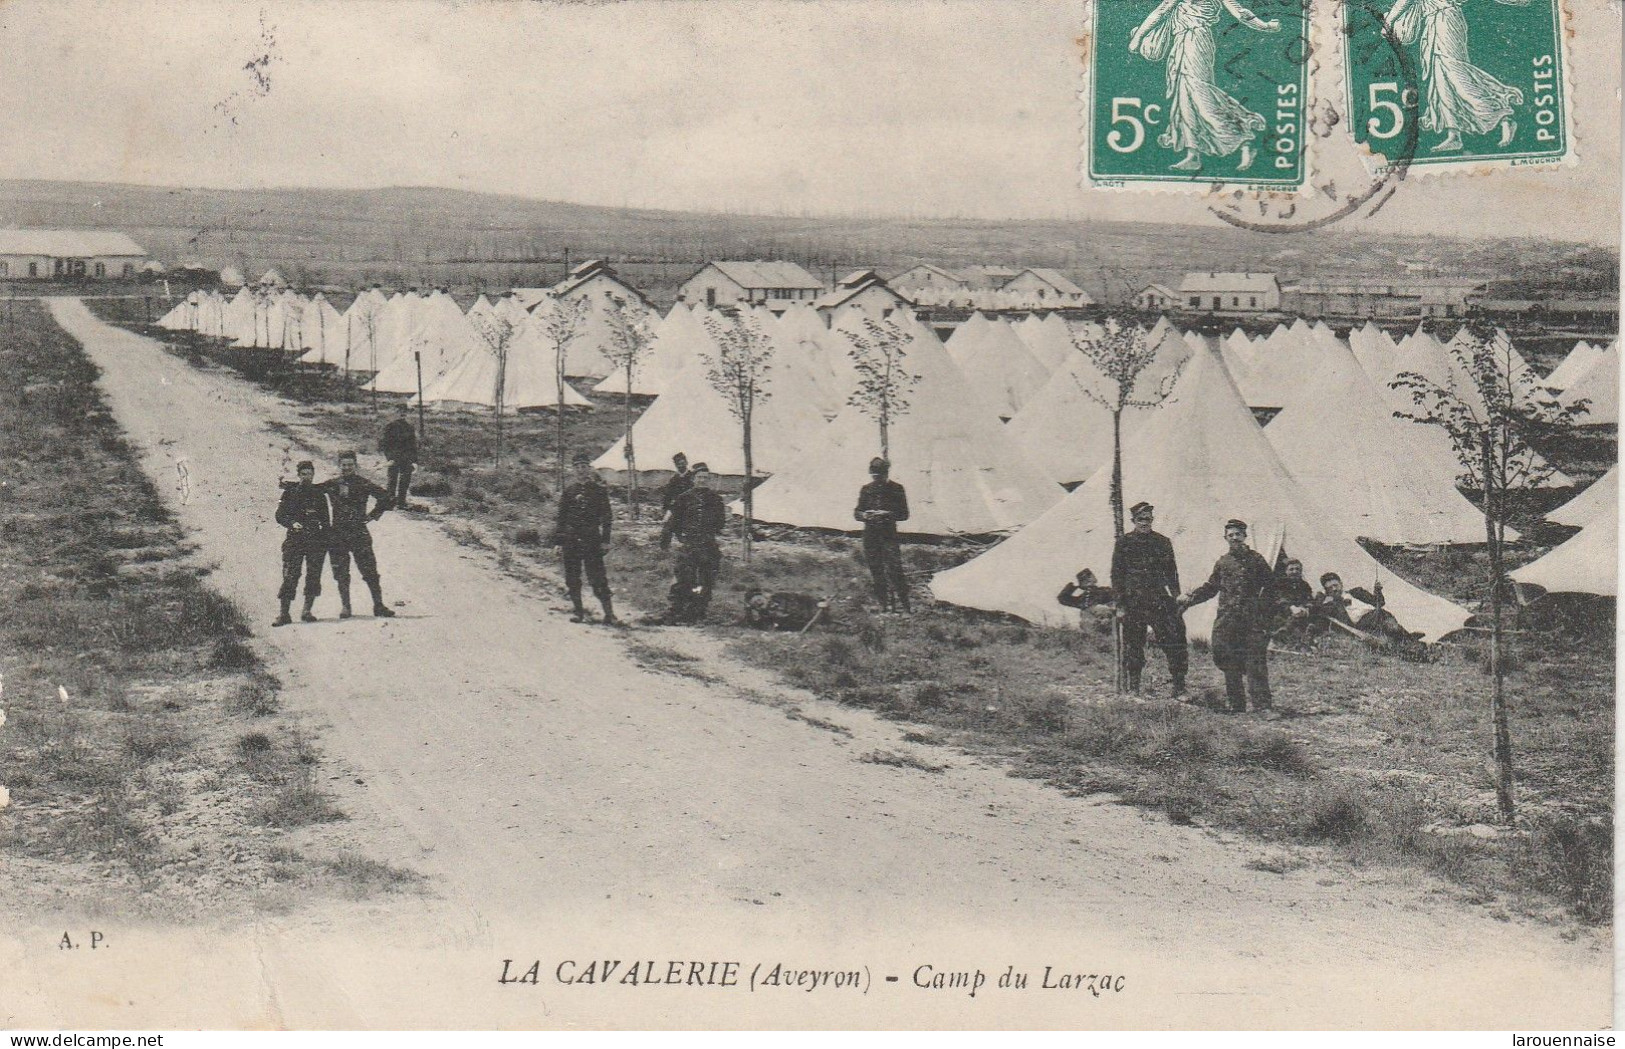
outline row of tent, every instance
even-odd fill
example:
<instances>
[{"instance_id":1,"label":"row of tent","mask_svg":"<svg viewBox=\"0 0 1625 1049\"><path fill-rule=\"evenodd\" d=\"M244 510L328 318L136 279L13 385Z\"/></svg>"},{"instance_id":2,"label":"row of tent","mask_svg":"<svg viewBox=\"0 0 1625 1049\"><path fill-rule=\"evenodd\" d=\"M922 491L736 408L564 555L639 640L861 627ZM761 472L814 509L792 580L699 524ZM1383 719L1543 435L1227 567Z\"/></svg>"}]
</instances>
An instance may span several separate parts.
<instances>
[{"instance_id":1,"label":"row of tent","mask_svg":"<svg viewBox=\"0 0 1625 1049\"><path fill-rule=\"evenodd\" d=\"M279 351L312 366L342 368L346 373L370 376L364 388L382 393L416 396L421 386L424 403L441 408L489 408L499 403L513 410L554 407L560 403L555 346L548 326L562 307L558 299L544 295L527 308L510 295L493 302L481 295L465 314L446 292L385 294L376 288L361 292L342 314L320 294L307 298L289 290L256 292L245 287L229 298L210 292L194 292L157 321L170 330L187 330L222 339L238 348ZM586 297L586 311L566 346L565 375L593 379L612 371L611 305L606 297ZM590 402L566 382L562 404L590 408ZM647 321L648 308L635 300L622 303L639 320Z\"/></svg>"},{"instance_id":2,"label":"row of tent","mask_svg":"<svg viewBox=\"0 0 1625 1049\"><path fill-rule=\"evenodd\" d=\"M571 375L605 375L594 391L655 398L635 427L640 469L661 468L679 450L723 474L744 474L737 419L709 373L719 333L736 324L752 328L774 346L766 391L753 416L753 467L768 478L753 495L756 519L802 527L851 530L851 505L869 458L881 451L878 425L852 395L859 382L851 353L877 320L905 338L906 411L891 420L887 436L894 477L909 488L914 534L1010 535L985 555L937 577L932 586L941 599L1049 623L1067 615L1052 600L1060 583L1085 566L1105 578L1113 534L1108 509L1112 438L1106 383L1074 343L1101 330L1051 314L1012 321L975 314L943 341L905 310L880 319L852 308L826 322L810 307L746 308L733 315L679 305L662 318L650 316L651 348L630 373L609 367L601 331L574 342L601 352L570 367ZM1396 342L1372 324L1344 338L1300 320L1255 340L1238 331L1222 339L1181 332L1162 320L1146 336L1155 353L1137 395L1168 390L1166 404L1124 415L1126 499L1159 505L1159 529L1174 537L1183 573L1204 573L1223 548L1220 524L1233 515L1250 519L1260 552L1291 551L1311 575L1334 569L1350 580L1384 575L1354 538L1413 544L1482 542L1483 519L1455 487L1462 468L1438 429L1396 418L1392 377L1405 370L1452 382L1449 346L1420 330ZM447 295L395 297L367 291L341 318L353 367L358 343L380 360L373 384L385 393L416 390L397 375L415 345L424 363L426 402L488 406L496 379L495 329L505 329L508 406L557 401L545 300L534 309L481 299L464 316ZM1390 577L1385 580L1391 609L1409 627L1433 638L1462 625L1466 611ZM1576 380L1617 360L1617 346L1575 363ZM274 338L276 323L244 324L238 316L237 341ZM624 437L595 461L600 470L625 471ZM329 342L303 352L307 362L332 363ZM1201 637L1212 614L1197 611L1189 625ZM1259 408L1279 410L1266 428L1255 420ZM198 301L193 317L219 308Z\"/></svg>"},{"instance_id":3,"label":"row of tent","mask_svg":"<svg viewBox=\"0 0 1625 1049\"><path fill-rule=\"evenodd\" d=\"M925 286L908 290L907 295L915 305L983 311L1046 311L1064 308L1078 308L1091 305L1093 300L1083 292L1070 293L1051 289L1038 290L1006 289L941 288Z\"/></svg>"}]
</instances>

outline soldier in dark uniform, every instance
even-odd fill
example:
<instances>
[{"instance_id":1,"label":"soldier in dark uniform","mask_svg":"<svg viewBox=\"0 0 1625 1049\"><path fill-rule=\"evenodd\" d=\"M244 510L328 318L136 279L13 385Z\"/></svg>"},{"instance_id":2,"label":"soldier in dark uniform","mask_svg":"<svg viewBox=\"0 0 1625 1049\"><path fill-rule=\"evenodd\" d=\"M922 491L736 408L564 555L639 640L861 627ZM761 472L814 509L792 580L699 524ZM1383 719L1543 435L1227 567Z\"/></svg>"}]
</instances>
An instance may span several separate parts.
<instances>
[{"instance_id":1,"label":"soldier in dark uniform","mask_svg":"<svg viewBox=\"0 0 1625 1049\"><path fill-rule=\"evenodd\" d=\"M1312 631L1311 607L1314 601L1313 588L1302 577L1302 563L1295 559L1289 559L1284 563L1283 574L1273 580L1271 590L1270 632L1274 638L1288 644L1297 644L1306 641Z\"/></svg>"},{"instance_id":2,"label":"soldier in dark uniform","mask_svg":"<svg viewBox=\"0 0 1625 1049\"><path fill-rule=\"evenodd\" d=\"M1214 662L1224 675L1229 709L1232 713L1246 712L1249 692L1256 712L1273 711L1267 669L1269 601L1273 573L1267 561L1247 545L1247 525L1234 518L1225 524L1225 537L1230 550L1219 558L1209 579L1187 595L1181 596L1178 603L1182 609L1218 597L1219 603L1211 638L1211 649Z\"/></svg>"},{"instance_id":3,"label":"soldier in dark uniform","mask_svg":"<svg viewBox=\"0 0 1625 1049\"><path fill-rule=\"evenodd\" d=\"M388 496L394 508L405 511L411 509L408 500L411 481L418 457L417 434L410 420L408 404L403 403L398 406L397 416L385 426L380 439L379 449L389 464L386 484Z\"/></svg>"},{"instance_id":4,"label":"soldier in dark uniform","mask_svg":"<svg viewBox=\"0 0 1625 1049\"><path fill-rule=\"evenodd\" d=\"M693 482L686 455L679 451L672 457L675 473L661 488L661 503L662 521L669 514L677 498L692 487Z\"/></svg>"},{"instance_id":5,"label":"soldier in dark uniform","mask_svg":"<svg viewBox=\"0 0 1625 1049\"><path fill-rule=\"evenodd\" d=\"M305 579L303 621L312 622L317 620L312 610L315 599L321 592L321 573L323 560L326 554L331 521L327 501L321 489L314 484L314 463L302 460L296 467L298 482L291 484L285 482L274 520L287 531L282 545L282 583L278 593L281 612L272 625L280 627L291 623L291 603L296 593L302 568Z\"/></svg>"},{"instance_id":6,"label":"soldier in dark uniform","mask_svg":"<svg viewBox=\"0 0 1625 1049\"><path fill-rule=\"evenodd\" d=\"M567 589L573 607L572 622L585 622L588 618L582 599L583 569L594 594L602 605L605 625L620 625L613 611L612 597L605 570L604 556L611 538L612 514L607 488L586 454L574 456L575 482L566 487L559 505L558 516L549 540L550 545L559 548L563 562Z\"/></svg>"},{"instance_id":7,"label":"soldier in dark uniform","mask_svg":"<svg viewBox=\"0 0 1625 1049\"><path fill-rule=\"evenodd\" d=\"M903 570L896 524L909 519L909 509L904 485L889 479L890 462L877 456L869 464L870 482L861 487L853 518L863 523L863 555L871 573L873 590L882 613L896 612L899 605L904 613L911 613L907 581Z\"/></svg>"},{"instance_id":8,"label":"soldier in dark uniform","mask_svg":"<svg viewBox=\"0 0 1625 1049\"><path fill-rule=\"evenodd\" d=\"M1116 600L1116 616L1122 624L1125 673L1131 693L1139 691L1145 660L1146 630L1153 632L1156 645L1164 651L1172 681L1172 695L1183 696L1188 668L1187 636L1176 601L1181 589L1171 540L1152 529L1155 507L1142 501L1130 509L1133 529L1116 540L1111 563L1111 587Z\"/></svg>"},{"instance_id":9,"label":"soldier in dark uniform","mask_svg":"<svg viewBox=\"0 0 1625 1049\"><path fill-rule=\"evenodd\" d=\"M394 617L395 613L384 604L379 575L368 524L379 519L391 506L389 493L358 474L355 452L344 452L339 456L340 476L324 482L321 486L331 505L333 525L329 547L333 576L338 587L342 606L339 618L350 618L352 614L350 599L350 562L352 558L373 599L373 615L385 618ZM376 503L369 512L369 499Z\"/></svg>"},{"instance_id":10,"label":"soldier in dark uniform","mask_svg":"<svg viewBox=\"0 0 1625 1049\"><path fill-rule=\"evenodd\" d=\"M719 495L710 489L710 473L704 462L694 464L690 476L693 485L675 500L660 537L661 550L669 549L671 539L675 536L681 546L675 560L675 581L669 592L671 605L667 620L676 623L698 623L704 619L721 562L717 539L726 525L726 509Z\"/></svg>"}]
</instances>

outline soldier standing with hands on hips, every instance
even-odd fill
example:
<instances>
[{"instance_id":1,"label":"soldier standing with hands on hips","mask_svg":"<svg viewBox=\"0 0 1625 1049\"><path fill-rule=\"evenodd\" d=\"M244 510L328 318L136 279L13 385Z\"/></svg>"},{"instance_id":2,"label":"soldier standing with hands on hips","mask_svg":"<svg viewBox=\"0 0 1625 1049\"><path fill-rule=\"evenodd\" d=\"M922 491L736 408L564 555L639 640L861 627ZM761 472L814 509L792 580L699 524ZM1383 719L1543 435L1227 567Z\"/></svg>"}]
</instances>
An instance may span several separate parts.
<instances>
[{"instance_id":1,"label":"soldier standing with hands on hips","mask_svg":"<svg viewBox=\"0 0 1625 1049\"><path fill-rule=\"evenodd\" d=\"M341 599L340 619L352 617L350 598L350 562L352 557L373 598L373 615L382 618L394 617L396 613L384 604L379 575L368 524L379 519L391 506L389 493L358 473L356 453L347 450L339 455L340 476L326 481L320 486L331 504L333 526L329 551L332 561L332 571ZM376 504L369 512L369 499Z\"/></svg>"},{"instance_id":2,"label":"soldier standing with hands on hips","mask_svg":"<svg viewBox=\"0 0 1625 1049\"><path fill-rule=\"evenodd\" d=\"M572 622L580 623L588 620L582 597L583 571L603 609L603 623L612 627L621 623L614 614L611 591L607 580L604 557L611 538L612 512L606 485L593 467L589 456L579 453L574 456L575 480L565 490L560 501L558 515L550 539L550 545L559 548L563 562L567 589L573 607Z\"/></svg>"},{"instance_id":3,"label":"soldier standing with hands on hips","mask_svg":"<svg viewBox=\"0 0 1625 1049\"><path fill-rule=\"evenodd\" d=\"M286 529L282 550L283 577L279 591L280 613L272 626L279 627L291 624L291 602L296 594L302 568L305 578L303 621L314 622L313 603L321 591L321 572L329 541L330 521L328 503L322 489L314 484L315 467L312 461L306 460L296 465L298 481L292 485L285 481L275 517L276 522Z\"/></svg>"}]
</instances>

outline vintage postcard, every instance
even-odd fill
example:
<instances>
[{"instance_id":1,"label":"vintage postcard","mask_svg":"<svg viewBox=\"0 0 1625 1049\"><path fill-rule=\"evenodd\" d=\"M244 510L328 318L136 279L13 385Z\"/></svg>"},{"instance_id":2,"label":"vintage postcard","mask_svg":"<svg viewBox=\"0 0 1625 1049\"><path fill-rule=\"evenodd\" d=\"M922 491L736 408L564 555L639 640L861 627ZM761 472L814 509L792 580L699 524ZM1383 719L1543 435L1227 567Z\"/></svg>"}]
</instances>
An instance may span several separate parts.
<instances>
[{"instance_id":1,"label":"vintage postcard","mask_svg":"<svg viewBox=\"0 0 1625 1049\"><path fill-rule=\"evenodd\" d=\"M1550 0L631 0L570 3L493 0L11 0L0 8L7 113L0 152L0 1025L13 1033L603 1029L1598 1030L1612 1025L1621 170L1619 4Z\"/></svg>"}]
</instances>

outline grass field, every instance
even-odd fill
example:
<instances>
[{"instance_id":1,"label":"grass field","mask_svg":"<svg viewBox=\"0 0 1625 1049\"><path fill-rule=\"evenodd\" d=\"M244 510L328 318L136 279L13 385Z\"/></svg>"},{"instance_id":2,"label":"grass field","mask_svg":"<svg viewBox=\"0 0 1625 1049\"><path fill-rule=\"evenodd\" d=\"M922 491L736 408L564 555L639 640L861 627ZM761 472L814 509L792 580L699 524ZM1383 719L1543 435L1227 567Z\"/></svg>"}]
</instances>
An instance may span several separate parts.
<instances>
[{"instance_id":1,"label":"grass field","mask_svg":"<svg viewBox=\"0 0 1625 1049\"><path fill-rule=\"evenodd\" d=\"M0 780L10 792L10 806L0 810L0 890L17 913L74 911L190 917L217 910L239 915L244 904L277 908L313 891L361 892L377 881L356 882L357 858L295 842L299 829L344 818L321 789L321 757L297 720L280 709L277 680L263 670L238 610L208 589L207 570L190 558L184 537L142 472L93 385L97 371L36 301L16 303L0 334L0 469L6 506L0 530L0 668L5 718L0 734Z\"/></svg>"},{"instance_id":2,"label":"grass field","mask_svg":"<svg viewBox=\"0 0 1625 1049\"><path fill-rule=\"evenodd\" d=\"M1312 653L1280 653L1270 670L1284 720L1265 724L1152 698L1167 682L1160 658L1153 652L1144 701L1115 696L1109 623L1090 619L1081 630L1054 630L923 601L915 617L887 618L869 614L867 574L854 538L764 529L749 569L731 545L707 631L725 640L734 656L818 695L905 722L912 742L942 747L942 765L965 753L987 757L1076 793L1105 792L1178 822L1239 830L1282 847L1281 870L1328 854L1343 862L1427 870L1455 884L1457 894L1503 912L1606 925L1612 909L1613 607L1594 605L1567 616L1531 616L1515 621L1509 684L1522 813L1516 829L1496 830L1487 691L1481 635L1465 634L1418 664L1334 638ZM508 420L508 458L498 471L489 417L429 415L421 491L461 539L493 547L515 571L545 570L553 555L538 544L552 524L552 416ZM660 610L671 575L652 522L623 520L609 559L621 609ZM368 448L381 424L368 402L345 398L332 380L282 368L257 373L258 382L306 402L311 420ZM738 626L743 593L753 585L829 596L834 620L802 635L766 634ZM1481 553L1374 550L1396 572L1472 606L1486 595ZM666 632L633 631L634 655L659 670L709 676ZM621 433L619 402L598 400L598 411L572 417L570 445L598 452ZM933 572L975 555L973 544L949 543L907 547L905 565L920 589ZM1529 500L1513 521L1536 541L1516 552L1514 564L1530 559L1567 533L1538 525L1551 497ZM1192 690L1211 703L1223 685L1203 650L1192 652ZM234 359L186 337L156 332L203 367ZM1559 464L1594 477L1600 460ZM879 752L866 760L895 764L903 759Z\"/></svg>"}]
</instances>

